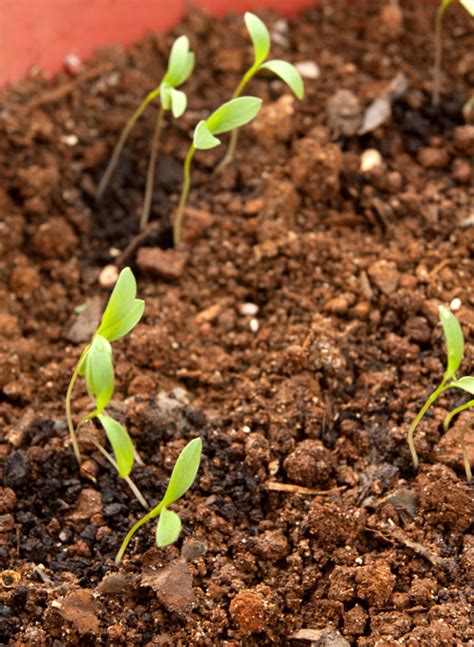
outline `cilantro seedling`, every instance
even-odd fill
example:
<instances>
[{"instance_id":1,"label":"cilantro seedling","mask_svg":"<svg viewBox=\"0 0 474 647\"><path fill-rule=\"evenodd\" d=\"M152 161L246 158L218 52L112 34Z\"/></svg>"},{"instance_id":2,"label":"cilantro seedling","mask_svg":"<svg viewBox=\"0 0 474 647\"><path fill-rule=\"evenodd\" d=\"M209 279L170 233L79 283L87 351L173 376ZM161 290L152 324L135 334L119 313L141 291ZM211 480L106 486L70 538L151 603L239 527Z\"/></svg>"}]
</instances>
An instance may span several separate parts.
<instances>
[{"instance_id":1,"label":"cilantro seedling","mask_svg":"<svg viewBox=\"0 0 474 647\"><path fill-rule=\"evenodd\" d=\"M195 62L195 54L189 50L189 39L185 36L180 36L173 44L170 54L167 71L158 87L151 91L145 98L126 124L116 145L106 170L97 190L97 200L101 199L108 185L113 172L118 162L120 155L128 137L134 126L147 107L158 96L161 104L157 117L154 133L152 140L149 164L147 174L146 187L143 207L140 222L140 229L143 230L148 222L151 206L156 163L160 136L165 113L171 111L174 118L179 118L185 112L187 105L187 98L185 93L177 88L187 80L193 71Z\"/></svg>"},{"instance_id":2,"label":"cilantro seedling","mask_svg":"<svg viewBox=\"0 0 474 647\"><path fill-rule=\"evenodd\" d=\"M298 99L304 98L304 86L302 78L299 72L293 65L286 61L277 59L266 61L271 45L271 39L269 31L263 21L255 15L247 11L244 16L244 20L252 42L254 51L254 62L244 75L234 91L233 98L239 97L246 86L259 71L264 70L270 71L284 81ZM238 132L234 131L231 135L230 141L225 155L216 170L218 172L224 169L233 159L238 139Z\"/></svg>"},{"instance_id":3,"label":"cilantro seedling","mask_svg":"<svg viewBox=\"0 0 474 647\"><path fill-rule=\"evenodd\" d=\"M233 99L223 104L206 119L199 122L194 130L193 139L185 159L183 167L184 180L181 194L173 225L173 238L175 247L179 246L181 239L182 222L191 182L191 163L196 150L208 150L220 145L221 141L216 135L235 130L253 120L261 108L262 100L255 97L246 96Z\"/></svg>"},{"instance_id":4,"label":"cilantro seedling","mask_svg":"<svg viewBox=\"0 0 474 647\"><path fill-rule=\"evenodd\" d=\"M435 54L433 78L432 103L435 107L439 105L440 97L441 71L442 49L442 18L448 6L454 2L454 0L441 0L436 13L435 20L435 48ZM459 0L471 17L474 17L474 0Z\"/></svg>"},{"instance_id":5,"label":"cilantro seedling","mask_svg":"<svg viewBox=\"0 0 474 647\"><path fill-rule=\"evenodd\" d=\"M135 452L131 439L125 428L104 410L112 398L114 390L114 371L112 355L112 343L129 333L141 319L144 309L144 301L136 298L136 280L130 268L125 268L121 272L107 304L99 326L81 355L72 375L66 394L66 417L72 443L77 460L81 464L81 456L78 441L71 414L71 400L74 386L78 376L84 376L88 392L95 404L93 411L85 416L78 424L77 431L88 420L96 418L102 426L113 450L114 458L100 445L95 443L103 455L114 465L120 476L125 479L137 497L144 506L149 507L129 477L134 462Z\"/></svg>"},{"instance_id":6,"label":"cilantro seedling","mask_svg":"<svg viewBox=\"0 0 474 647\"><path fill-rule=\"evenodd\" d=\"M148 521L159 516L156 528L156 543L158 547L164 547L173 543L177 540L181 530L181 521L178 515L168 508L183 496L193 484L200 464L202 447L202 442L200 438L195 438L187 444L181 452L174 466L165 494L159 503L133 526L125 537L116 557L115 563L119 564L131 539L138 529Z\"/></svg>"},{"instance_id":7,"label":"cilantro seedling","mask_svg":"<svg viewBox=\"0 0 474 647\"><path fill-rule=\"evenodd\" d=\"M447 367L440 385L428 398L409 428L407 440L414 466L417 470L419 462L413 439L415 430L425 414L442 393L451 388L458 388L474 396L474 376L455 377L464 356L464 339L461 327L455 315L444 306L439 306L439 312L440 320L443 328L447 349ZM472 477L469 460L462 433L461 439L464 467L469 481ZM452 416L463 409L459 408L448 415L448 426Z\"/></svg>"}]
</instances>

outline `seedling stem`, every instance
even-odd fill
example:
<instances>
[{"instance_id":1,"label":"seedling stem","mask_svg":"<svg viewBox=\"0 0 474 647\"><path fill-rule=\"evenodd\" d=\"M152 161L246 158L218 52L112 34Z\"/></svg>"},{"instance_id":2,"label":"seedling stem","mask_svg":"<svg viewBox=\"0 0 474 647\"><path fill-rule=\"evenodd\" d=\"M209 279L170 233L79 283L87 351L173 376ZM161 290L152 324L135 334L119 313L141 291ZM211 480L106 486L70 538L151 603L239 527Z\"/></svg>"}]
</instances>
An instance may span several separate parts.
<instances>
[{"instance_id":1,"label":"seedling stem","mask_svg":"<svg viewBox=\"0 0 474 647\"><path fill-rule=\"evenodd\" d=\"M429 397L417 415L409 429L407 439L413 463L415 469L418 469L419 462L413 439L414 433L415 430L427 411L440 395L442 393L449 387L445 387L445 379L441 384Z\"/></svg>"},{"instance_id":2,"label":"seedling stem","mask_svg":"<svg viewBox=\"0 0 474 647\"><path fill-rule=\"evenodd\" d=\"M74 370L70 381L68 387L66 395L65 406L67 423L74 452L79 465L81 465L82 460L78 442L72 418L71 403L72 394L76 380L79 375L80 366L90 347L89 343L82 353L80 358Z\"/></svg>"},{"instance_id":3,"label":"seedling stem","mask_svg":"<svg viewBox=\"0 0 474 647\"><path fill-rule=\"evenodd\" d=\"M164 108L161 106L158 113L154 134L151 147L150 157L147 175L145 196L139 228L142 232L148 223L151 207L153 195L153 189L156 163L158 152L160 135L163 123L164 113Z\"/></svg>"},{"instance_id":4,"label":"seedling stem","mask_svg":"<svg viewBox=\"0 0 474 647\"><path fill-rule=\"evenodd\" d=\"M193 142L190 147L186 156L183 168L184 179L183 182L183 186L173 226L173 239L175 248L179 247L181 240L181 233L184 211L190 189L191 179L191 175L190 171L191 167L191 163L196 149Z\"/></svg>"}]
</instances>

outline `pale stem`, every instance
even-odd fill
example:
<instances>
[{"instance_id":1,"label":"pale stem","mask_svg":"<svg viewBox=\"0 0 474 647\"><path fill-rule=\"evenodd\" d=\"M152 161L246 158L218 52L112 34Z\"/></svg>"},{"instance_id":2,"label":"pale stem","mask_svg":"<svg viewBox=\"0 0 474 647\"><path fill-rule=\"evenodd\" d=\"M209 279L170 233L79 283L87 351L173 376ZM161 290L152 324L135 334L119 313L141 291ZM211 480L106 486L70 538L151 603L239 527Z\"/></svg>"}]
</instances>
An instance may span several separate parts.
<instances>
[{"instance_id":1,"label":"pale stem","mask_svg":"<svg viewBox=\"0 0 474 647\"><path fill-rule=\"evenodd\" d=\"M149 506L148 503L139 489L129 476L124 478L124 479L137 499L144 508L148 510ZM116 470L118 473L118 466L115 460L109 452L96 441L93 438L92 441L95 446L106 459Z\"/></svg>"},{"instance_id":2,"label":"pale stem","mask_svg":"<svg viewBox=\"0 0 474 647\"><path fill-rule=\"evenodd\" d=\"M191 144L185 160L183 168L184 178L182 190L173 225L173 240L175 248L177 248L181 241L181 231L184 212L190 188L190 170L192 159L196 150L194 144Z\"/></svg>"},{"instance_id":3,"label":"pale stem","mask_svg":"<svg viewBox=\"0 0 474 647\"><path fill-rule=\"evenodd\" d=\"M90 347L89 343L82 353L73 373L67 389L65 404L67 425L76 458L80 466L81 464L81 456L79 446L72 419L71 404L71 399L74 386L79 374L80 366L84 358Z\"/></svg>"},{"instance_id":4,"label":"pale stem","mask_svg":"<svg viewBox=\"0 0 474 647\"><path fill-rule=\"evenodd\" d=\"M435 42L434 46L435 50L435 56L433 76L432 103L433 106L438 106L440 99L441 71L442 49L442 18L445 10L450 3L451 2L442 1L436 12L435 23Z\"/></svg>"},{"instance_id":5,"label":"pale stem","mask_svg":"<svg viewBox=\"0 0 474 647\"><path fill-rule=\"evenodd\" d=\"M413 439L414 433L421 420L430 407L444 390L449 387L445 387L445 379L441 384L429 397L417 415L409 429L407 439L413 463L415 469L418 469L419 462Z\"/></svg>"},{"instance_id":6,"label":"pale stem","mask_svg":"<svg viewBox=\"0 0 474 647\"><path fill-rule=\"evenodd\" d=\"M125 552L130 541L137 530L148 521L156 517L161 511L164 506L162 500L156 507L135 523L125 537L115 559L116 564L119 564Z\"/></svg>"},{"instance_id":7,"label":"pale stem","mask_svg":"<svg viewBox=\"0 0 474 647\"><path fill-rule=\"evenodd\" d=\"M465 428L463 427L460 432L460 441L463 455L463 459L466 476L467 480L471 481L472 477L472 473L470 465L470 461L465 443L464 432L465 434Z\"/></svg>"},{"instance_id":8,"label":"pale stem","mask_svg":"<svg viewBox=\"0 0 474 647\"><path fill-rule=\"evenodd\" d=\"M226 152L221 161L215 169L215 173L219 173L223 171L233 160L238 141L238 129L236 129L231 132L230 139ZM260 66L259 64L254 64L246 73L241 80L233 94L232 99L239 97L247 84L259 70Z\"/></svg>"},{"instance_id":9,"label":"pale stem","mask_svg":"<svg viewBox=\"0 0 474 647\"><path fill-rule=\"evenodd\" d=\"M162 106L161 106L157 117L154 134L151 146L150 159L147 173L146 188L143 207L139 227L140 231L144 230L148 222L152 201L156 162L159 146L159 140L163 122L164 110Z\"/></svg>"},{"instance_id":10,"label":"pale stem","mask_svg":"<svg viewBox=\"0 0 474 647\"><path fill-rule=\"evenodd\" d=\"M449 413L447 415L444 420L443 425L444 431L447 432L452 421L454 417L465 410L470 409L468 408L474 407L474 399L473 399L456 408Z\"/></svg>"},{"instance_id":11,"label":"pale stem","mask_svg":"<svg viewBox=\"0 0 474 647\"><path fill-rule=\"evenodd\" d=\"M123 148L128 137L135 124L138 120L146 108L160 93L160 88L157 88L151 92L150 92L133 114L125 126L114 149L110 160L96 192L96 200L101 200L109 183L111 177L116 166Z\"/></svg>"}]
</instances>

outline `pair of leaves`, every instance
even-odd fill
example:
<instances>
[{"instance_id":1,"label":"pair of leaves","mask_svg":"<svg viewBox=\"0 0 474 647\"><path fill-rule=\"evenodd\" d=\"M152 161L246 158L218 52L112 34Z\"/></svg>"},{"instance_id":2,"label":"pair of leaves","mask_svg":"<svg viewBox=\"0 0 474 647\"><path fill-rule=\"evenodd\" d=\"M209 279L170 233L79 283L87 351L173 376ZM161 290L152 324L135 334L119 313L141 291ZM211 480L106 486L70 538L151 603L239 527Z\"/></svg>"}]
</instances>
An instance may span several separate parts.
<instances>
[{"instance_id":1,"label":"pair of leaves","mask_svg":"<svg viewBox=\"0 0 474 647\"><path fill-rule=\"evenodd\" d=\"M470 15L472 17L474 17L474 0L459 0L460 3ZM439 6L438 11L438 16L441 17L448 6L454 2L454 0L442 0Z\"/></svg>"},{"instance_id":2,"label":"pair of leaves","mask_svg":"<svg viewBox=\"0 0 474 647\"><path fill-rule=\"evenodd\" d=\"M164 110L171 110L174 117L178 118L185 112L187 105L187 98L185 93L176 89L188 79L194 68L195 61L195 57L194 53L189 51L189 39L185 36L180 36L173 44L170 54L167 71L160 85L161 102Z\"/></svg>"},{"instance_id":3,"label":"pair of leaves","mask_svg":"<svg viewBox=\"0 0 474 647\"><path fill-rule=\"evenodd\" d=\"M271 44L271 39L267 28L261 19L249 12L245 12L244 20L252 42L254 50L254 66L257 70L266 69L281 78L293 92L298 99L302 99L304 95L304 86L302 78L297 69L291 64L286 61L277 59L265 62L270 50Z\"/></svg>"},{"instance_id":4,"label":"pair of leaves","mask_svg":"<svg viewBox=\"0 0 474 647\"><path fill-rule=\"evenodd\" d=\"M474 377L470 376L466 376L456 379L456 374L464 357L464 336L460 325L454 314L444 306L439 306L439 312L440 320L442 325L446 342L448 359L447 366L444 377L445 381L449 381L448 386L461 389L471 394L474 394Z\"/></svg>"},{"instance_id":5,"label":"pair of leaves","mask_svg":"<svg viewBox=\"0 0 474 647\"><path fill-rule=\"evenodd\" d=\"M262 100L258 98L249 96L244 96L233 99L225 103L216 110L207 120L203 120L199 122L194 131L193 142L195 148L201 150L207 150L215 147L221 144L221 140L214 136L216 135L231 131L244 125L253 120L258 113L262 105Z\"/></svg>"},{"instance_id":6,"label":"pair of leaves","mask_svg":"<svg viewBox=\"0 0 474 647\"><path fill-rule=\"evenodd\" d=\"M180 534L181 528L181 522L179 516L167 507L175 502L185 494L193 484L200 464L202 447L202 442L200 438L195 438L187 444L180 454L173 469L167 489L163 498L160 503L152 513L152 517L159 513L159 518L156 529L156 542L158 547L164 547L175 542Z\"/></svg>"}]
</instances>

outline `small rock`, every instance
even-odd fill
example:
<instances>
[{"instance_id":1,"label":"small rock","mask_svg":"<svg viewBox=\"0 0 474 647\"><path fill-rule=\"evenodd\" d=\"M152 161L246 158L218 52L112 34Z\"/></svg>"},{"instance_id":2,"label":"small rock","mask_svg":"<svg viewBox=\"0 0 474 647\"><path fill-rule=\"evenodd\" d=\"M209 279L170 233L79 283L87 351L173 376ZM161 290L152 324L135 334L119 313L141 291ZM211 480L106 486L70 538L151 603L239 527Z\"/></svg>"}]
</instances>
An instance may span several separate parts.
<instances>
[{"instance_id":1,"label":"small rock","mask_svg":"<svg viewBox=\"0 0 474 647\"><path fill-rule=\"evenodd\" d=\"M0 313L0 335L5 336L3 337L11 338L19 334L19 329L18 320L16 316L5 313Z\"/></svg>"},{"instance_id":2,"label":"small rock","mask_svg":"<svg viewBox=\"0 0 474 647\"><path fill-rule=\"evenodd\" d=\"M368 269L368 273L370 278L375 284L384 294L389 295L393 294L398 288L400 278L400 274L395 263L391 261L387 261L383 259L370 265Z\"/></svg>"},{"instance_id":3,"label":"small rock","mask_svg":"<svg viewBox=\"0 0 474 647\"><path fill-rule=\"evenodd\" d=\"M41 256L45 258L66 258L77 248L78 242L77 237L72 228L64 219L57 217L53 217L48 221L39 226L35 231L32 242L34 250Z\"/></svg>"},{"instance_id":4,"label":"small rock","mask_svg":"<svg viewBox=\"0 0 474 647\"><path fill-rule=\"evenodd\" d=\"M206 231L210 229L214 221L214 217L210 212L190 207L185 208L183 232L182 236L184 241L188 243L192 243L200 239Z\"/></svg>"},{"instance_id":5,"label":"small rock","mask_svg":"<svg viewBox=\"0 0 474 647\"><path fill-rule=\"evenodd\" d=\"M299 443L294 450L285 460L283 465L288 477L292 482L309 487L325 484L331 476L333 469L331 453L324 446L319 440L307 439Z\"/></svg>"},{"instance_id":6,"label":"small rock","mask_svg":"<svg viewBox=\"0 0 474 647\"><path fill-rule=\"evenodd\" d=\"M203 556L207 553L208 549L208 545L206 541L189 538L184 541L181 552L182 557L187 561L193 561L193 560Z\"/></svg>"},{"instance_id":7,"label":"small rock","mask_svg":"<svg viewBox=\"0 0 474 647\"><path fill-rule=\"evenodd\" d=\"M99 624L93 591L89 589L80 589L67 595L60 603L58 610L61 616L66 620L72 623L76 629L81 634L86 634L91 633L95 635L99 633Z\"/></svg>"},{"instance_id":8,"label":"small rock","mask_svg":"<svg viewBox=\"0 0 474 647\"><path fill-rule=\"evenodd\" d=\"M70 341L77 344L83 342L89 341L91 337L96 330L100 322L102 313L102 300L98 295L86 301L85 306L78 315L70 327L65 333L65 337ZM106 287L114 286L114 281ZM100 284L104 285L99 279Z\"/></svg>"},{"instance_id":9,"label":"small rock","mask_svg":"<svg viewBox=\"0 0 474 647\"><path fill-rule=\"evenodd\" d=\"M284 534L281 530L269 530L256 538L254 551L260 558L274 562L275 561L283 559L288 555L289 549L288 541Z\"/></svg>"},{"instance_id":10,"label":"small rock","mask_svg":"<svg viewBox=\"0 0 474 647\"><path fill-rule=\"evenodd\" d=\"M142 272L155 276L169 280L175 280L181 277L188 259L188 253L183 251L178 251L173 249L165 250L158 248L154 248L142 247L139 251L137 257L137 265Z\"/></svg>"},{"instance_id":11,"label":"small rock","mask_svg":"<svg viewBox=\"0 0 474 647\"><path fill-rule=\"evenodd\" d=\"M251 332L255 334L256 333L258 332L259 328L259 322L257 319L253 318L252 318L249 323L249 327Z\"/></svg>"},{"instance_id":12,"label":"small rock","mask_svg":"<svg viewBox=\"0 0 474 647\"><path fill-rule=\"evenodd\" d=\"M15 520L13 515L11 514L1 514L0 517L0 534L9 532L14 529L15 525Z\"/></svg>"},{"instance_id":13,"label":"small rock","mask_svg":"<svg viewBox=\"0 0 474 647\"><path fill-rule=\"evenodd\" d=\"M378 560L374 563L359 567L356 571L355 579L357 586L357 594L359 598L366 601L369 605L377 608L381 608L388 604L395 584L396 578L391 571L389 563L383 560Z\"/></svg>"},{"instance_id":14,"label":"small rock","mask_svg":"<svg viewBox=\"0 0 474 647\"><path fill-rule=\"evenodd\" d=\"M336 136L352 136L357 134L362 122L362 111L358 97L352 91L341 89L330 97L327 103L328 127L333 131Z\"/></svg>"},{"instance_id":15,"label":"small rock","mask_svg":"<svg viewBox=\"0 0 474 647\"><path fill-rule=\"evenodd\" d=\"M454 129L453 134L453 141L456 148L468 156L474 156L474 124L466 124L468 125L460 126Z\"/></svg>"},{"instance_id":16,"label":"small rock","mask_svg":"<svg viewBox=\"0 0 474 647\"><path fill-rule=\"evenodd\" d=\"M3 481L5 486L17 487L25 484L29 478L30 472L30 462L26 452L20 449L10 453L5 460L4 466Z\"/></svg>"},{"instance_id":17,"label":"small rock","mask_svg":"<svg viewBox=\"0 0 474 647\"><path fill-rule=\"evenodd\" d=\"M91 518L93 515L101 513L103 508L102 501L102 494L92 488L84 488L80 493L76 502L74 509L67 514L67 518L74 521L86 520Z\"/></svg>"},{"instance_id":18,"label":"small rock","mask_svg":"<svg viewBox=\"0 0 474 647\"><path fill-rule=\"evenodd\" d=\"M275 142L288 141L291 137L293 126L294 104L294 99L293 95L285 94L276 101L263 107L258 116L252 123L251 126L258 142L263 146L269 150L274 146Z\"/></svg>"},{"instance_id":19,"label":"small rock","mask_svg":"<svg viewBox=\"0 0 474 647\"><path fill-rule=\"evenodd\" d=\"M248 303L241 304L239 307L239 313L243 316L256 316L259 310L259 306L258 305L253 303L247 302Z\"/></svg>"},{"instance_id":20,"label":"small rock","mask_svg":"<svg viewBox=\"0 0 474 647\"><path fill-rule=\"evenodd\" d=\"M251 590L242 590L233 598L230 607L230 614L233 620L237 625L240 631L244 635L249 635L261 632L266 628L265 613L265 602L263 596L258 592Z\"/></svg>"},{"instance_id":21,"label":"small rock","mask_svg":"<svg viewBox=\"0 0 474 647\"><path fill-rule=\"evenodd\" d=\"M379 17L382 27L383 32L390 38L396 38L402 33L403 27L403 15L401 7L397 4L391 3L386 5L380 10Z\"/></svg>"},{"instance_id":22,"label":"small rock","mask_svg":"<svg viewBox=\"0 0 474 647\"><path fill-rule=\"evenodd\" d=\"M7 512L11 512L14 508L16 504L16 495L14 490L8 487L3 487L5 488L0 488L0 513L2 514Z\"/></svg>"},{"instance_id":23,"label":"small rock","mask_svg":"<svg viewBox=\"0 0 474 647\"><path fill-rule=\"evenodd\" d=\"M419 150L417 157L419 163L425 168L442 168L448 165L449 161L449 154L447 150L443 148L425 147Z\"/></svg>"},{"instance_id":24,"label":"small rock","mask_svg":"<svg viewBox=\"0 0 474 647\"><path fill-rule=\"evenodd\" d=\"M128 574L120 573L110 573L104 576L104 577L98 586L98 589L101 594L110 595L115 595L129 592L134 583L134 577Z\"/></svg>"},{"instance_id":25,"label":"small rock","mask_svg":"<svg viewBox=\"0 0 474 647\"><path fill-rule=\"evenodd\" d=\"M311 643L311 647L350 647L350 643L336 630L331 628L319 629L309 629L303 628L291 636L291 640L307 641Z\"/></svg>"},{"instance_id":26,"label":"small rock","mask_svg":"<svg viewBox=\"0 0 474 647\"><path fill-rule=\"evenodd\" d=\"M377 149L366 149L361 155L360 166L360 170L362 173L366 173L379 166L383 165L383 160L381 155Z\"/></svg>"},{"instance_id":27,"label":"small rock","mask_svg":"<svg viewBox=\"0 0 474 647\"><path fill-rule=\"evenodd\" d=\"M335 297L329 301L325 304L324 309L332 314L339 315L346 314L350 306L348 299L343 295Z\"/></svg>"},{"instance_id":28,"label":"small rock","mask_svg":"<svg viewBox=\"0 0 474 647\"><path fill-rule=\"evenodd\" d=\"M295 64L296 69L299 71L302 77L311 80L315 80L319 78L321 73L318 65L314 61L305 61L299 62Z\"/></svg>"},{"instance_id":29,"label":"small rock","mask_svg":"<svg viewBox=\"0 0 474 647\"><path fill-rule=\"evenodd\" d=\"M184 616L192 611L196 603L195 595L192 587L193 581L191 572L185 561L181 559L176 559L171 562L164 568L157 570L148 570L142 574L140 582L141 586L151 587L155 592L159 600L168 611L180 614Z\"/></svg>"},{"instance_id":30,"label":"small rock","mask_svg":"<svg viewBox=\"0 0 474 647\"><path fill-rule=\"evenodd\" d=\"M114 286L117 280L119 275L119 271L117 267L113 264L109 264L104 267L100 272L98 282L101 287L110 288Z\"/></svg>"}]
</instances>

